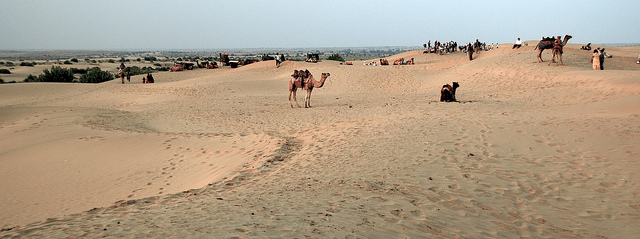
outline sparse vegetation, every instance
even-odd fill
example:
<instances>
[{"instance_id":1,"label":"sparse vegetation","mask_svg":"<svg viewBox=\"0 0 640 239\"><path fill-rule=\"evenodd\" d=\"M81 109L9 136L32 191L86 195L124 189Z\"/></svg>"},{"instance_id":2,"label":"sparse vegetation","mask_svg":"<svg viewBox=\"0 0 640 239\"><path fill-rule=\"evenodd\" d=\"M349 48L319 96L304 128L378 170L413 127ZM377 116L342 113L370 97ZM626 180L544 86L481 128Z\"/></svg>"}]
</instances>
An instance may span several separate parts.
<instances>
[{"instance_id":1,"label":"sparse vegetation","mask_svg":"<svg viewBox=\"0 0 640 239\"><path fill-rule=\"evenodd\" d=\"M115 77L115 75L107 71L101 71L99 67L95 67L90 69L89 68L88 72L80 77L79 82L84 83L99 83L112 80L117 77Z\"/></svg>"},{"instance_id":2,"label":"sparse vegetation","mask_svg":"<svg viewBox=\"0 0 640 239\"><path fill-rule=\"evenodd\" d=\"M62 68L58 66L52 66L50 70L44 69L42 74L37 77L30 75L23 82L73 82L74 78L73 72L69 69Z\"/></svg>"},{"instance_id":3,"label":"sparse vegetation","mask_svg":"<svg viewBox=\"0 0 640 239\"><path fill-rule=\"evenodd\" d=\"M22 62L21 61L20 66L28 66L32 67L38 64L35 62Z\"/></svg>"},{"instance_id":4,"label":"sparse vegetation","mask_svg":"<svg viewBox=\"0 0 640 239\"><path fill-rule=\"evenodd\" d=\"M343 62L345 61L344 58L337 53L333 54L328 57L327 56L327 60L331 60Z\"/></svg>"}]
</instances>

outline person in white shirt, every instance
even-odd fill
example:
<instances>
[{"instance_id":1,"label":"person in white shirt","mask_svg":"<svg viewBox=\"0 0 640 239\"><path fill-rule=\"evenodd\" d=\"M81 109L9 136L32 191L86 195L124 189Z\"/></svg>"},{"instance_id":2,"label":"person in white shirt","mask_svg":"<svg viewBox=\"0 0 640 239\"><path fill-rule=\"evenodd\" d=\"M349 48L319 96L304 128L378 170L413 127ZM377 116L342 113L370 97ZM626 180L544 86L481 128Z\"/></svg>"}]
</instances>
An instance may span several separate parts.
<instances>
[{"instance_id":1,"label":"person in white shirt","mask_svg":"<svg viewBox=\"0 0 640 239\"><path fill-rule=\"evenodd\" d=\"M519 37L518 39L517 37L517 40L515 44L513 45L512 49L519 48L522 46L522 42Z\"/></svg>"}]
</instances>

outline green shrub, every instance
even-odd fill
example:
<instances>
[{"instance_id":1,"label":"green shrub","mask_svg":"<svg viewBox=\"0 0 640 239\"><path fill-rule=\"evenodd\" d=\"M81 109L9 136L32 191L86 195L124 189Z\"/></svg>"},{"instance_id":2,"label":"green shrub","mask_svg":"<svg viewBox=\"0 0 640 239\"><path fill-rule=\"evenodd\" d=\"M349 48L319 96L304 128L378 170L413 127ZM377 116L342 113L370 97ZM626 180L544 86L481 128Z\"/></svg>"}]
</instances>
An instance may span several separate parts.
<instances>
[{"instance_id":1,"label":"green shrub","mask_svg":"<svg viewBox=\"0 0 640 239\"><path fill-rule=\"evenodd\" d=\"M154 63L153 65L159 67L163 66L162 65L158 63Z\"/></svg>"},{"instance_id":2,"label":"green shrub","mask_svg":"<svg viewBox=\"0 0 640 239\"><path fill-rule=\"evenodd\" d=\"M90 69L91 68L82 69L74 68L70 68L71 71L75 74L86 74Z\"/></svg>"},{"instance_id":3,"label":"green shrub","mask_svg":"<svg viewBox=\"0 0 640 239\"><path fill-rule=\"evenodd\" d=\"M78 63L78 59L77 58L73 58L69 61Z\"/></svg>"},{"instance_id":4,"label":"green shrub","mask_svg":"<svg viewBox=\"0 0 640 239\"><path fill-rule=\"evenodd\" d=\"M148 56L144 58L146 62L147 61L155 61L158 59L155 57L148 57Z\"/></svg>"},{"instance_id":5,"label":"green shrub","mask_svg":"<svg viewBox=\"0 0 640 239\"><path fill-rule=\"evenodd\" d=\"M153 73L155 70L151 67L145 67L141 68L137 66L133 66L131 67L127 67L125 68L125 72L129 72L131 76L136 75L140 75L144 74Z\"/></svg>"},{"instance_id":6,"label":"green shrub","mask_svg":"<svg viewBox=\"0 0 640 239\"><path fill-rule=\"evenodd\" d=\"M117 77L115 75L107 71L101 71L99 67L95 67L93 68L92 68L85 74L80 77L79 82L84 83L99 83L112 80Z\"/></svg>"},{"instance_id":7,"label":"green shrub","mask_svg":"<svg viewBox=\"0 0 640 239\"><path fill-rule=\"evenodd\" d=\"M11 74L11 72L7 69L0 69L0 74Z\"/></svg>"},{"instance_id":8,"label":"green shrub","mask_svg":"<svg viewBox=\"0 0 640 239\"><path fill-rule=\"evenodd\" d=\"M14 63L12 62L7 62L6 61L5 66L10 67L14 66Z\"/></svg>"},{"instance_id":9,"label":"green shrub","mask_svg":"<svg viewBox=\"0 0 640 239\"><path fill-rule=\"evenodd\" d=\"M328 57L327 56L327 60L331 60L343 62L345 61L344 58L337 53L333 54Z\"/></svg>"},{"instance_id":10,"label":"green shrub","mask_svg":"<svg viewBox=\"0 0 640 239\"><path fill-rule=\"evenodd\" d=\"M30 66L32 67L36 65L36 63L34 62L22 62L21 61L20 66Z\"/></svg>"},{"instance_id":11,"label":"green shrub","mask_svg":"<svg viewBox=\"0 0 640 239\"><path fill-rule=\"evenodd\" d=\"M30 74L24 81L25 82L39 82L38 77L34 76Z\"/></svg>"},{"instance_id":12,"label":"green shrub","mask_svg":"<svg viewBox=\"0 0 640 239\"><path fill-rule=\"evenodd\" d=\"M111 63L115 63L115 60L113 59L109 59L108 62Z\"/></svg>"},{"instance_id":13,"label":"green shrub","mask_svg":"<svg viewBox=\"0 0 640 239\"><path fill-rule=\"evenodd\" d=\"M72 82L74 79L73 73L71 70L59 67L60 66L52 66L50 72L48 69L44 69L42 74L37 77L37 81L40 82Z\"/></svg>"},{"instance_id":14,"label":"green shrub","mask_svg":"<svg viewBox=\"0 0 640 239\"><path fill-rule=\"evenodd\" d=\"M66 60L62 63L65 64L73 64L68 60Z\"/></svg>"}]
</instances>

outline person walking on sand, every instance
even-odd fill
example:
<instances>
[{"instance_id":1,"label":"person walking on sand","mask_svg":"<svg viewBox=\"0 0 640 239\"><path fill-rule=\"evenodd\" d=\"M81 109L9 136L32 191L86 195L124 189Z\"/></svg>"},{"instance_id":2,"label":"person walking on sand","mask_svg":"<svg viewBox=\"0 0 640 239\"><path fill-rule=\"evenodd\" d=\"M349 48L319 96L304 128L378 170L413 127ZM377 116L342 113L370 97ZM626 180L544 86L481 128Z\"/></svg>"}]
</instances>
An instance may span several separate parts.
<instances>
[{"instance_id":1,"label":"person walking on sand","mask_svg":"<svg viewBox=\"0 0 640 239\"><path fill-rule=\"evenodd\" d=\"M472 45L470 42L467 46L468 50L468 55L470 62L473 58L473 54L474 50Z\"/></svg>"},{"instance_id":2,"label":"person walking on sand","mask_svg":"<svg viewBox=\"0 0 640 239\"><path fill-rule=\"evenodd\" d=\"M600 70L600 54L598 50L594 50L593 52L592 59L591 58L592 65L594 70Z\"/></svg>"}]
</instances>

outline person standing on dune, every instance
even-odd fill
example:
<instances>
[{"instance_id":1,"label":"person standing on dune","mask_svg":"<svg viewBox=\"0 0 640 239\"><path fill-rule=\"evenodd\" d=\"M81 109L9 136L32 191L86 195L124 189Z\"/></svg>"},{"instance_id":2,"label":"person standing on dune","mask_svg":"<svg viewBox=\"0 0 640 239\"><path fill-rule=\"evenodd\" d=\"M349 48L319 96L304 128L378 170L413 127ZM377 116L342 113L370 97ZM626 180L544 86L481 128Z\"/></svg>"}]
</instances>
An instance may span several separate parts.
<instances>
[{"instance_id":1,"label":"person standing on dune","mask_svg":"<svg viewBox=\"0 0 640 239\"><path fill-rule=\"evenodd\" d=\"M591 61L592 61L592 65L594 70L600 70L600 54L598 50L594 50L593 53Z\"/></svg>"},{"instance_id":2,"label":"person standing on dune","mask_svg":"<svg viewBox=\"0 0 640 239\"><path fill-rule=\"evenodd\" d=\"M468 50L468 55L470 62L473 58L473 53L474 51L473 46L470 42L467 46Z\"/></svg>"}]
</instances>

